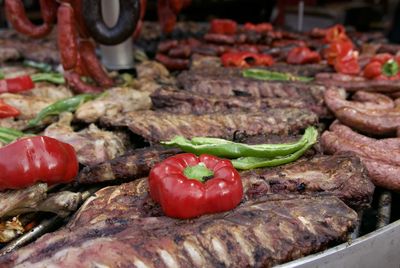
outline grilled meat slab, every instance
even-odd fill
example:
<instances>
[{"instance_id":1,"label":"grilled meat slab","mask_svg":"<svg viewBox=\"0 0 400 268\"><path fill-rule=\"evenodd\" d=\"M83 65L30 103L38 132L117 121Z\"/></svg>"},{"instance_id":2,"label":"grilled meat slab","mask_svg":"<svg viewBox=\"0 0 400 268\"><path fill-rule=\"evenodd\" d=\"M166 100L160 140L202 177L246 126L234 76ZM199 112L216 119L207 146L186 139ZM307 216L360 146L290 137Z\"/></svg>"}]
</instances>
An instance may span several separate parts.
<instances>
[{"instance_id":1,"label":"grilled meat slab","mask_svg":"<svg viewBox=\"0 0 400 268\"><path fill-rule=\"evenodd\" d=\"M189 114L176 114L150 111L132 112L111 117L103 117L101 122L107 126L120 127L128 127L134 133L143 137L150 142L156 142L170 139L177 135L181 135L190 138L196 136L225 137L226 138L232 137L235 131L246 131L249 135L266 134L282 134L296 132L304 128L317 122L317 116L311 111L291 108L285 109L272 109L262 112L254 112L250 113L244 112L235 112L216 114L195 115Z\"/></svg>"},{"instance_id":2,"label":"grilled meat slab","mask_svg":"<svg viewBox=\"0 0 400 268\"><path fill-rule=\"evenodd\" d=\"M13 253L0 257L0 266L5 267L25 266L34 267L52 266L63 267L121 266L152 267L203 267L208 266L251 267L268 267L294 259L324 249L333 244L344 240L357 221L357 214L336 197L295 197L275 196L267 199L244 203L238 208L230 212L201 217L190 222L163 217L154 217L150 216L137 218L134 211L124 210L123 215L116 216L108 211L100 212L94 223L79 225L75 225L73 229L67 228L44 236L34 243ZM125 206L116 199L125 197L133 201L136 197L119 186L96 198L97 205ZM83 210L97 209L92 200L83 207Z\"/></svg>"},{"instance_id":3,"label":"grilled meat slab","mask_svg":"<svg viewBox=\"0 0 400 268\"><path fill-rule=\"evenodd\" d=\"M84 165L94 165L114 158L123 154L126 150L125 141L113 132L101 130L94 124L88 125L90 126L76 133L71 126L71 122L74 116L70 113L62 113L58 122L52 124L45 129L44 135L60 140L73 146L77 154L79 162Z\"/></svg>"},{"instance_id":4,"label":"grilled meat slab","mask_svg":"<svg viewBox=\"0 0 400 268\"><path fill-rule=\"evenodd\" d=\"M273 108L297 108L308 109L313 112L317 113L319 117L328 117L328 112L325 107L317 103L310 103L300 100L297 98L260 98L245 96L224 96L200 94L183 90L173 90L164 88L156 91L150 96L153 104L153 108L157 110L161 110L173 113L194 114L201 114L218 112L235 111L233 110L256 112Z\"/></svg>"},{"instance_id":5,"label":"grilled meat slab","mask_svg":"<svg viewBox=\"0 0 400 268\"><path fill-rule=\"evenodd\" d=\"M124 155L108 161L95 165L83 168L78 175L76 181L81 184L88 184L107 181L116 180L128 181L147 176L151 168L157 163L180 152L178 149L165 149L161 147L147 147L142 149L137 149L129 152Z\"/></svg>"}]
</instances>

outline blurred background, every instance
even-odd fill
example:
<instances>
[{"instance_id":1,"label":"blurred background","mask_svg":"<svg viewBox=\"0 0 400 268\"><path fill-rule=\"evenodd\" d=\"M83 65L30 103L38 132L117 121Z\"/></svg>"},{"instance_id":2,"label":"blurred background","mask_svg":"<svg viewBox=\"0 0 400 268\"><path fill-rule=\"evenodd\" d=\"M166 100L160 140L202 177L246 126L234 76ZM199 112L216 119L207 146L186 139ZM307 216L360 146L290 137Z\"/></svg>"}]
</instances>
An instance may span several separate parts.
<instances>
[{"instance_id":1,"label":"blurred background","mask_svg":"<svg viewBox=\"0 0 400 268\"><path fill-rule=\"evenodd\" d=\"M339 0L306 0L302 1L296 0L192 0L191 6L183 11L179 19L186 21L206 21L214 17L234 19L240 23L251 21L256 22L269 21L284 28L297 31L299 19L299 9L303 11L304 16L302 20L302 30L307 31L315 27L325 27L336 23L340 23L353 28L358 31L377 31L384 32L392 42L400 43L400 1L394 0L361 0L357 1ZM38 6L38 0L24 0L30 18L39 20L40 16ZM146 20L156 20L156 0L148 0ZM0 27L7 27L3 6L3 0L0 0Z\"/></svg>"}]
</instances>

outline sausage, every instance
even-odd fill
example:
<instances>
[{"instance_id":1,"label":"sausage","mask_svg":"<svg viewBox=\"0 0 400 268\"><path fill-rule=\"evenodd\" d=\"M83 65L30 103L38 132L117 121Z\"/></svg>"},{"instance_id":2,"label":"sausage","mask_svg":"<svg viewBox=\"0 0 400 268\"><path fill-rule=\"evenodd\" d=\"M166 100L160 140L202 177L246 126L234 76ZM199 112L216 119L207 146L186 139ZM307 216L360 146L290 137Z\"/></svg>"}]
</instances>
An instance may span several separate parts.
<instances>
[{"instance_id":1,"label":"sausage","mask_svg":"<svg viewBox=\"0 0 400 268\"><path fill-rule=\"evenodd\" d=\"M157 52L161 53L165 53L169 51L171 49L178 46L179 44L178 40L167 40L159 43L157 50Z\"/></svg>"},{"instance_id":2,"label":"sausage","mask_svg":"<svg viewBox=\"0 0 400 268\"><path fill-rule=\"evenodd\" d=\"M206 40L208 42L220 44L232 45L236 43L236 39L235 36L223 34L209 33L208 33L204 35L204 40Z\"/></svg>"},{"instance_id":3,"label":"sausage","mask_svg":"<svg viewBox=\"0 0 400 268\"><path fill-rule=\"evenodd\" d=\"M44 22L50 25L51 25L55 22L57 15L57 11L58 5L56 1L52 0L40 0L40 2L41 14Z\"/></svg>"},{"instance_id":4,"label":"sausage","mask_svg":"<svg viewBox=\"0 0 400 268\"><path fill-rule=\"evenodd\" d=\"M170 8L176 15L179 14L179 13L182 9L184 4L183 0L168 0L168 3Z\"/></svg>"},{"instance_id":5,"label":"sausage","mask_svg":"<svg viewBox=\"0 0 400 268\"><path fill-rule=\"evenodd\" d=\"M100 89L102 88L97 87L84 83L81 79L80 75L76 73L71 71L68 71L64 73L64 76L69 86L73 88L76 92L81 93L95 93L103 91Z\"/></svg>"},{"instance_id":6,"label":"sausage","mask_svg":"<svg viewBox=\"0 0 400 268\"><path fill-rule=\"evenodd\" d=\"M362 162L365 166L367 170L372 182L376 185L391 190L400 191L400 176L399 178L400 170L400 166L396 166L385 163L380 161L372 160L365 158L361 158Z\"/></svg>"},{"instance_id":7,"label":"sausage","mask_svg":"<svg viewBox=\"0 0 400 268\"><path fill-rule=\"evenodd\" d=\"M181 45L177 47L170 50L169 49L168 56L169 56L173 58L190 58L190 57L192 50L190 46L188 45Z\"/></svg>"},{"instance_id":8,"label":"sausage","mask_svg":"<svg viewBox=\"0 0 400 268\"><path fill-rule=\"evenodd\" d=\"M189 68L189 60L187 59L177 59L171 58L165 55L158 53L155 58L158 61L164 65L170 70L184 70Z\"/></svg>"},{"instance_id":9,"label":"sausage","mask_svg":"<svg viewBox=\"0 0 400 268\"><path fill-rule=\"evenodd\" d=\"M398 126L400 126L400 106L394 109L382 110L377 110L361 111L357 109L349 107L346 107L339 109L334 112L337 118L343 123L365 133L377 135L395 135L397 130Z\"/></svg>"},{"instance_id":10,"label":"sausage","mask_svg":"<svg viewBox=\"0 0 400 268\"><path fill-rule=\"evenodd\" d=\"M112 79L108 75L99 61L95 53L95 47L92 42L88 40L84 40L79 43L79 52L83 62L89 74L100 86L105 87L111 87L114 83Z\"/></svg>"},{"instance_id":11,"label":"sausage","mask_svg":"<svg viewBox=\"0 0 400 268\"><path fill-rule=\"evenodd\" d=\"M341 108L347 107L351 107L363 110L376 109L389 109L394 108L394 104L393 100L385 95L377 93L373 93L360 91L355 93L353 97L353 101L346 101L346 94L345 90L336 88L329 88L325 91L324 96L325 102L329 109L335 113L335 111Z\"/></svg>"},{"instance_id":12,"label":"sausage","mask_svg":"<svg viewBox=\"0 0 400 268\"><path fill-rule=\"evenodd\" d=\"M41 1L41 5L46 5L41 7L44 23L41 25L36 25L31 22L27 17L23 4L22 0L5 0L5 8L8 20L15 29L17 31L30 37L36 38L40 38L45 36L49 34L53 28L51 23L54 19L53 9L51 8L47 10L44 6L48 7L51 0Z\"/></svg>"},{"instance_id":13,"label":"sausage","mask_svg":"<svg viewBox=\"0 0 400 268\"><path fill-rule=\"evenodd\" d=\"M64 70L71 70L75 67L77 60L78 49L77 38L77 33L74 15L74 11L70 4L62 3L58 10L58 33L57 37L58 45L60 53L61 61Z\"/></svg>"},{"instance_id":14,"label":"sausage","mask_svg":"<svg viewBox=\"0 0 400 268\"><path fill-rule=\"evenodd\" d=\"M169 6L168 1L166 0L158 0L157 3L157 10L158 16L162 31L167 34L172 32L175 26L177 19L176 15L174 13Z\"/></svg>"}]
</instances>

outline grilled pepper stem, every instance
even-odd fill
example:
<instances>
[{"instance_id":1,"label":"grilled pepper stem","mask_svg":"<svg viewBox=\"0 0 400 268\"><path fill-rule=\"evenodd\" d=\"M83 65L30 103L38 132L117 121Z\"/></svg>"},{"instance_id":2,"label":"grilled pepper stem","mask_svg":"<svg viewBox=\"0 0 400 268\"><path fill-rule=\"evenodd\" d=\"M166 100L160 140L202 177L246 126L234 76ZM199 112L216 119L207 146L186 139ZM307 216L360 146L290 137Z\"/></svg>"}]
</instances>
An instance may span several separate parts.
<instances>
[{"instance_id":1,"label":"grilled pepper stem","mask_svg":"<svg viewBox=\"0 0 400 268\"><path fill-rule=\"evenodd\" d=\"M73 97L56 102L53 104L48 106L39 112L39 114L33 119L29 121L28 126L29 127L33 127L38 125L42 120L48 116L53 115L58 115L63 112L72 112L76 110L81 104L87 101L91 100L95 98L95 96L91 94L80 94L82 95L77 95Z\"/></svg>"},{"instance_id":2,"label":"grilled pepper stem","mask_svg":"<svg viewBox=\"0 0 400 268\"><path fill-rule=\"evenodd\" d=\"M302 155L316 143L318 135L318 131L313 127L309 132L304 135L307 136L307 144L297 151L293 153L286 156L274 158L273 159L269 158L247 157L242 157L231 161L234 167L238 169L245 170L258 168L265 167L270 167L277 166L289 163L294 161L301 157Z\"/></svg>"},{"instance_id":3,"label":"grilled pepper stem","mask_svg":"<svg viewBox=\"0 0 400 268\"><path fill-rule=\"evenodd\" d=\"M288 155L297 151L304 147L307 144L309 135L315 130L312 126L306 129L305 133L300 140L294 143L280 144L268 144L250 145L232 142L227 140L215 138L198 137L194 138L190 141L181 136L176 137L170 141L165 142L161 142L162 144L181 148L183 151L198 154L211 154L216 156L229 158L248 157L258 157L269 158Z\"/></svg>"}]
</instances>

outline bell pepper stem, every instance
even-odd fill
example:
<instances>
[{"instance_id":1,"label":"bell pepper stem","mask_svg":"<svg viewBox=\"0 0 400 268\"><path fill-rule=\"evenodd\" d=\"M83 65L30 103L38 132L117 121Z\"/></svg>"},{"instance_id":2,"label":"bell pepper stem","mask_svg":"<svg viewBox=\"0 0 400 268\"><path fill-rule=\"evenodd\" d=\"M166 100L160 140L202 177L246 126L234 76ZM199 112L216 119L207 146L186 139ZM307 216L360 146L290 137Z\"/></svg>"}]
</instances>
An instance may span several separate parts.
<instances>
[{"instance_id":1,"label":"bell pepper stem","mask_svg":"<svg viewBox=\"0 0 400 268\"><path fill-rule=\"evenodd\" d=\"M205 182L206 180L214 175L213 171L212 171L206 167L207 166L203 163L199 163L198 165L194 166L189 166L184 169L184 174L187 178L196 180L201 182Z\"/></svg>"}]
</instances>

